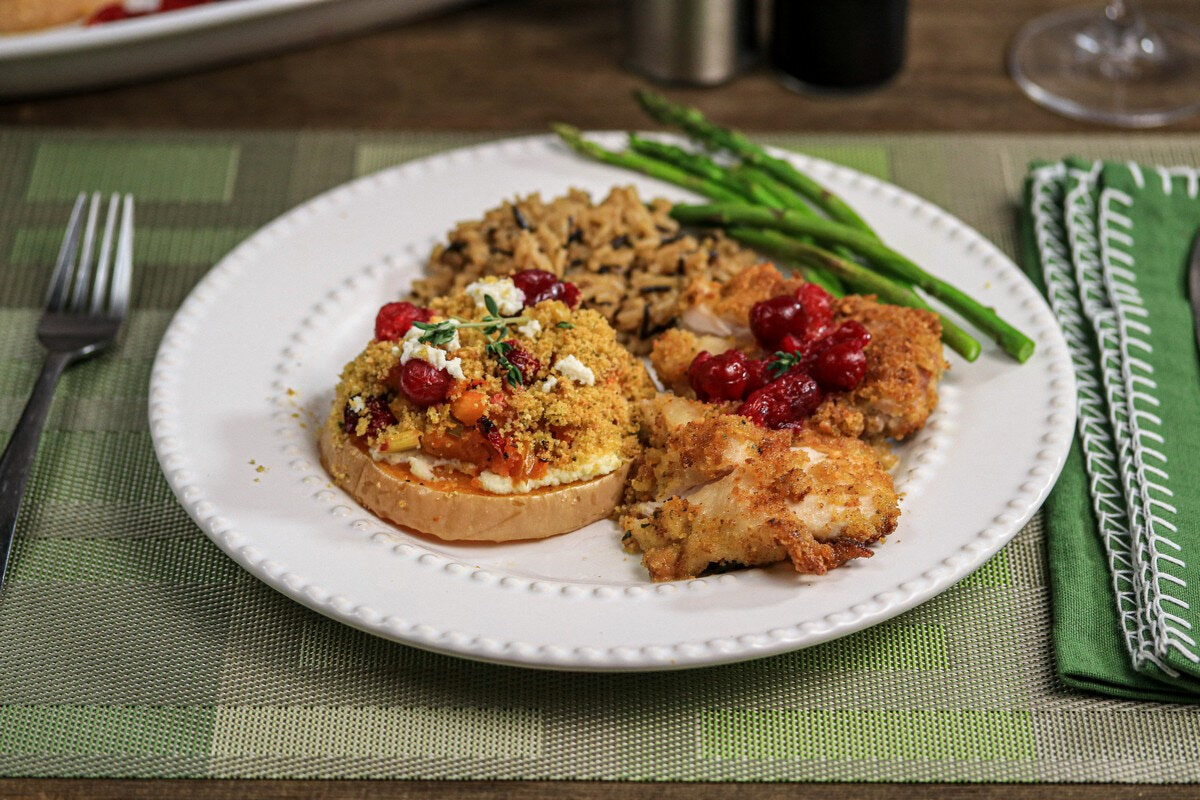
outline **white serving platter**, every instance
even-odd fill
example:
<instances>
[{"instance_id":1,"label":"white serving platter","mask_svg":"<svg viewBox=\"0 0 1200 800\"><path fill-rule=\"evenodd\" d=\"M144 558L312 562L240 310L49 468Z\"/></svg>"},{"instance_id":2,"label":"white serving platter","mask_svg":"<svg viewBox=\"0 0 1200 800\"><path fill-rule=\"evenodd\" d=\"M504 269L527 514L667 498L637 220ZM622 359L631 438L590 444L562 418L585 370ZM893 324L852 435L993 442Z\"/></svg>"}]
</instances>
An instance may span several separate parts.
<instances>
[{"instance_id":1,"label":"white serving platter","mask_svg":"<svg viewBox=\"0 0 1200 800\"><path fill-rule=\"evenodd\" d=\"M259 55L334 39L388 23L411 19L474 0L228 0L91 27L66 26L46 31L13 35L0 35L0 97L19 97L97 88L198 69Z\"/></svg>"}]
</instances>

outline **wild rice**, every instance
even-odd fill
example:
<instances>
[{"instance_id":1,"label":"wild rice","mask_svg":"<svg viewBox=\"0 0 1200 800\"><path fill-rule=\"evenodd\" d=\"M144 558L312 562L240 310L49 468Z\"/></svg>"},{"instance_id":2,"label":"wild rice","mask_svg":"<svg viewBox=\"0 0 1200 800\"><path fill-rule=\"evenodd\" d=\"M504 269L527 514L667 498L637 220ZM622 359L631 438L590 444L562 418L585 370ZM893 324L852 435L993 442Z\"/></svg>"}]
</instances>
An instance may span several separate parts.
<instances>
[{"instance_id":1,"label":"wild rice","mask_svg":"<svg viewBox=\"0 0 1200 800\"><path fill-rule=\"evenodd\" d=\"M459 223L449 235L447 243L434 248L425 278L415 282L411 299L420 302L460 290L481 276L510 274L525 269L544 269L580 286L584 304L606 316L625 345L638 354L648 352L650 339L674 323L680 290L698 275L723 281L758 259L753 252L743 249L719 233L699 239L680 230L678 223L669 217L670 203L660 198L645 204L632 187L615 187L600 204L593 204L588 194L573 188L567 195L545 203L537 194L507 202L485 213L482 220Z\"/></svg>"}]
</instances>

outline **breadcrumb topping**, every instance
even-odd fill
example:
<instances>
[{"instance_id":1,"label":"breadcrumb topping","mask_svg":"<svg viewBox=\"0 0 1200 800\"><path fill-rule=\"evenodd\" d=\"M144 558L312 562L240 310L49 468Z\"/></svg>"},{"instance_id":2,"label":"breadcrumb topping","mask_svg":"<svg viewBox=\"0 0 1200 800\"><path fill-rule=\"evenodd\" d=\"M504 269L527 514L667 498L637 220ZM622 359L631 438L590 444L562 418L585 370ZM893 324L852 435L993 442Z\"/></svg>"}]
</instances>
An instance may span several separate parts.
<instances>
[{"instance_id":1,"label":"breadcrumb topping","mask_svg":"<svg viewBox=\"0 0 1200 800\"><path fill-rule=\"evenodd\" d=\"M606 319L592 310L573 310L556 299L511 312L492 294L503 315L515 318L501 338L520 351L521 382L514 386L491 344L498 340L480 327L459 327L455 332L453 358L448 357L451 346L420 343L421 329L411 329L400 343L374 340L343 370L328 424L344 431L348 412L358 421L349 432L378 460L395 461L398 453L430 456L420 462L431 471L454 470L473 475L480 488L524 491L528 487L564 482L573 474L587 480L601 464L605 475L639 453L636 402L653 395L655 389L642 363L621 346ZM394 370L413 357L444 369L455 378L445 401L423 408L409 401L397 387ZM431 302L432 323L453 319L465 324L483 320L488 311L469 289ZM393 424L373 427L363 410L380 397L396 420ZM489 287L501 282L485 278Z\"/></svg>"}]
</instances>

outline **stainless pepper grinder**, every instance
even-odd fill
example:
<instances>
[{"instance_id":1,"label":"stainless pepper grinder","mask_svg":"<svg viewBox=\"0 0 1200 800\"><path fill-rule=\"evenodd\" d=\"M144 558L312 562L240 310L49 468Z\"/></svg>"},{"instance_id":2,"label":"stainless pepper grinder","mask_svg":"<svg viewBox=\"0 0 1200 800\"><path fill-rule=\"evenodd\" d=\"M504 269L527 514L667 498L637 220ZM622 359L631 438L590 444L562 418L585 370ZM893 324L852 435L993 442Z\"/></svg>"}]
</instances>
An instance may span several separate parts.
<instances>
[{"instance_id":1,"label":"stainless pepper grinder","mask_svg":"<svg viewBox=\"0 0 1200 800\"><path fill-rule=\"evenodd\" d=\"M626 27L628 46L626 67L655 81L696 86L711 86L727 81L748 65L754 59L756 40L755 4L752 0L626 0Z\"/></svg>"}]
</instances>

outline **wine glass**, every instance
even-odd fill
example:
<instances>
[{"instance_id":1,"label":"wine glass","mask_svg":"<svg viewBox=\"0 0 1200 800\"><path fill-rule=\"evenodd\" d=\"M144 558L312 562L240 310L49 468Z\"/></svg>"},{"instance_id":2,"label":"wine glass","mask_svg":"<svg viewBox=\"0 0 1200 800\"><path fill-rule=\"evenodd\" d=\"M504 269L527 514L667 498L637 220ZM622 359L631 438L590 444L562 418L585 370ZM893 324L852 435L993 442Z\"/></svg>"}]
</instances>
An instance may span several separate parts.
<instances>
[{"instance_id":1,"label":"wine glass","mask_svg":"<svg viewBox=\"0 0 1200 800\"><path fill-rule=\"evenodd\" d=\"M1034 101L1068 117L1130 128L1159 126L1200 111L1200 29L1168 16L1142 13L1132 0L1111 0L1105 9L1071 8L1033 19L1015 36L1009 55L1009 69L1021 89Z\"/></svg>"}]
</instances>

